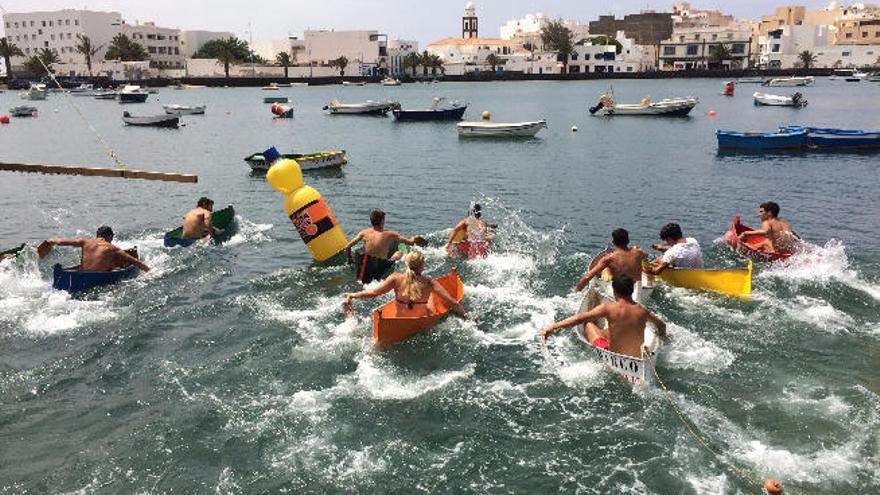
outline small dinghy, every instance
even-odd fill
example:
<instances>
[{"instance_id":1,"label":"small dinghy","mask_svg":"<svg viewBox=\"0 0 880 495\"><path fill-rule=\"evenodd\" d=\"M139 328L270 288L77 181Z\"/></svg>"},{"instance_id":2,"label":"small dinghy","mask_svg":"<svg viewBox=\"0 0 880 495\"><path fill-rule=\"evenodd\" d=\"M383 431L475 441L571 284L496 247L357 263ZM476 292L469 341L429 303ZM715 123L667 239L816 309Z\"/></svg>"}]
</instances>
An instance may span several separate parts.
<instances>
[{"instance_id":1,"label":"small dinghy","mask_svg":"<svg viewBox=\"0 0 880 495\"><path fill-rule=\"evenodd\" d=\"M193 106L174 104L164 105L163 106L166 114L179 116L184 115L202 115L205 113L206 107L205 105L197 106Z\"/></svg>"},{"instance_id":2,"label":"small dinghy","mask_svg":"<svg viewBox=\"0 0 880 495\"><path fill-rule=\"evenodd\" d=\"M745 132L717 130L716 135L719 149L726 150L765 151L782 150L798 150L807 147L807 134L805 130L791 130L781 129L774 132Z\"/></svg>"},{"instance_id":3,"label":"small dinghy","mask_svg":"<svg viewBox=\"0 0 880 495\"><path fill-rule=\"evenodd\" d=\"M293 159L298 163L302 171L339 168L347 164L346 155L346 150L335 150L304 154L298 154L292 153L279 155L283 159ZM271 164L268 163L263 153L255 153L244 158L254 172L267 172Z\"/></svg>"},{"instance_id":4,"label":"small dinghy","mask_svg":"<svg viewBox=\"0 0 880 495\"><path fill-rule=\"evenodd\" d=\"M735 216L729 229L722 238L723 242L732 248L733 250L754 261L763 262L777 261L784 260L792 256L794 252L780 251L770 253L764 250L757 249L757 246L767 240L767 237L762 235L754 235L748 236L741 242L738 235L754 229L742 224L739 216Z\"/></svg>"},{"instance_id":5,"label":"small dinghy","mask_svg":"<svg viewBox=\"0 0 880 495\"><path fill-rule=\"evenodd\" d=\"M100 100L115 100L118 96L115 91L101 91L93 93L94 98Z\"/></svg>"},{"instance_id":6,"label":"small dinghy","mask_svg":"<svg viewBox=\"0 0 880 495\"><path fill-rule=\"evenodd\" d=\"M842 150L865 149L875 149L880 148L880 131L876 130L872 131L868 130L851 130L831 128L821 128L794 126L784 126L780 129L793 130L805 130L807 133L807 138L808 146L822 150Z\"/></svg>"},{"instance_id":7,"label":"small dinghy","mask_svg":"<svg viewBox=\"0 0 880 495\"><path fill-rule=\"evenodd\" d=\"M545 120L532 121L513 123L497 123L476 121L464 122L457 123L457 128L459 137L523 137L527 138L534 137L539 131L547 126Z\"/></svg>"},{"instance_id":8,"label":"small dinghy","mask_svg":"<svg viewBox=\"0 0 880 495\"><path fill-rule=\"evenodd\" d=\"M36 107L25 105L21 105L19 106L11 107L9 111L13 117L30 117L34 116L38 113L38 109Z\"/></svg>"},{"instance_id":9,"label":"small dinghy","mask_svg":"<svg viewBox=\"0 0 880 495\"><path fill-rule=\"evenodd\" d=\"M814 84L815 80L813 76L808 76L804 77L792 77L772 78L767 80L762 83L763 86L776 87L797 87L806 86Z\"/></svg>"},{"instance_id":10,"label":"small dinghy","mask_svg":"<svg viewBox=\"0 0 880 495\"><path fill-rule=\"evenodd\" d=\"M142 116L133 116L127 111L123 113L123 120L126 125L137 126L144 126L170 128L177 128L179 124L179 117L175 115Z\"/></svg>"},{"instance_id":11,"label":"small dinghy","mask_svg":"<svg viewBox=\"0 0 880 495\"><path fill-rule=\"evenodd\" d=\"M699 101L697 97L684 97L670 98L652 102L649 97L645 97L639 104L618 104L614 102L613 95L604 94L595 106L589 108L591 115L610 116L677 116L681 117L687 116Z\"/></svg>"},{"instance_id":12,"label":"small dinghy","mask_svg":"<svg viewBox=\"0 0 880 495\"><path fill-rule=\"evenodd\" d=\"M366 102L349 104L340 102L334 99L322 109L328 110L330 114L373 115L385 115L391 110L400 108L400 104L396 102L388 100L382 101L367 100Z\"/></svg>"},{"instance_id":13,"label":"small dinghy","mask_svg":"<svg viewBox=\"0 0 880 495\"><path fill-rule=\"evenodd\" d=\"M233 206L230 205L225 208L212 213L212 226L214 230L212 241L216 244L227 241L232 235L234 230L235 212ZM181 226L165 234L163 241L164 247L173 247L178 246L187 248L201 239L183 238L183 227Z\"/></svg>"},{"instance_id":14,"label":"small dinghy","mask_svg":"<svg viewBox=\"0 0 880 495\"><path fill-rule=\"evenodd\" d=\"M139 85L127 85L118 93L119 103L144 103L148 99L150 92L143 90Z\"/></svg>"},{"instance_id":15,"label":"small dinghy","mask_svg":"<svg viewBox=\"0 0 880 495\"><path fill-rule=\"evenodd\" d=\"M460 120L467 109L468 105L457 101L450 101L442 97L434 98L430 108L421 110L394 109L393 114L396 120L401 121L428 121L451 120Z\"/></svg>"},{"instance_id":16,"label":"small dinghy","mask_svg":"<svg viewBox=\"0 0 880 495\"><path fill-rule=\"evenodd\" d=\"M139 268L135 265L131 265L127 267L105 272L96 272L82 271L75 267L65 269L59 264L55 264L53 268L53 282L52 287L57 290L63 290L72 293L85 291L95 287L114 284L122 280L134 277L139 272ZM138 257L137 248L133 248L125 251L133 257Z\"/></svg>"},{"instance_id":17,"label":"small dinghy","mask_svg":"<svg viewBox=\"0 0 880 495\"><path fill-rule=\"evenodd\" d=\"M753 95L755 106L782 106L800 108L806 107L808 102L801 93L797 92L789 96L771 94L759 92L755 92Z\"/></svg>"}]
</instances>

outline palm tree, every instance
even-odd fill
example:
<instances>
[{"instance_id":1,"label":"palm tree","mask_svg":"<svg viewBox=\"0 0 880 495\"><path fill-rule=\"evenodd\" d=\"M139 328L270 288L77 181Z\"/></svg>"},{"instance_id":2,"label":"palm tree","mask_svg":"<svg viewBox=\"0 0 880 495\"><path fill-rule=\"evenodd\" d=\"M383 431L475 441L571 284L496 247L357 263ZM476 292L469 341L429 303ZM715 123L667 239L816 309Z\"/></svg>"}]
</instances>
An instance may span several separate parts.
<instances>
[{"instance_id":1,"label":"palm tree","mask_svg":"<svg viewBox=\"0 0 880 495\"><path fill-rule=\"evenodd\" d=\"M124 34L119 33L112 39L108 48L104 56L105 60L136 61L141 61L149 59L149 55L145 48L140 44L132 40Z\"/></svg>"},{"instance_id":2,"label":"palm tree","mask_svg":"<svg viewBox=\"0 0 880 495\"><path fill-rule=\"evenodd\" d=\"M13 44L8 42L7 38L0 38L0 57L3 57L5 61L5 65L7 80L11 80L12 74L11 57L20 56L24 56L24 54L20 48Z\"/></svg>"},{"instance_id":3,"label":"palm tree","mask_svg":"<svg viewBox=\"0 0 880 495\"><path fill-rule=\"evenodd\" d=\"M812 68L816 61L817 61L817 57L810 51L806 50L799 53L798 58L803 68L807 69Z\"/></svg>"},{"instance_id":4,"label":"palm tree","mask_svg":"<svg viewBox=\"0 0 880 495\"><path fill-rule=\"evenodd\" d=\"M485 60L485 64L490 66L493 73L497 72L497 65L501 65L505 62L494 53L490 53Z\"/></svg>"},{"instance_id":5,"label":"palm tree","mask_svg":"<svg viewBox=\"0 0 880 495\"><path fill-rule=\"evenodd\" d=\"M103 45L96 46L92 45L90 38L82 33L78 33L77 38L79 41L75 48L76 51L84 56L88 71L90 76L92 75L92 59L103 47Z\"/></svg>"},{"instance_id":6,"label":"palm tree","mask_svg":"<svg viewBox=\"0 0 880 495\"><path fill-rule=\"evenodd\" d=\"M340 77L344 77L344 72L349 63L349 61L345 56L341 56L336 59L329 62L332 67L337 67L340 71Z\"/></svg>"},{"instance_id":7,"label":"palm tree","mask_svg":"<svg viewBox=\"0 0 880 495\"><path fill-rule=\"evenodd\" d=\"M217 59L224 67L225 78L229 78L230 65L257 58L250 49L247 43L234 37L231 37L223 39L213 40L206 43L198 50L193 54L192 58L198 58Z\"/></svg>"},{"instance_id":8,"label":"palm tree","mask_svg":"<svg viewBox=\"0 0 880 495\"><path fill-rule=\"evenodd\" d=\"M574 49L574 34L564 23L561 19L547 22L541 32L541 37L542 43L546 49L557 53L557 60L563 64L563 73L567 73L570 56Z\"/></svg>"},{"instance_id":9,"label":"palm tree","mask_svg":"<svg viewBox=\"0 0 880 495\"><path fill-rule=\"evenodd\" d=\"M435 54L431 54L428 62L431 69L432 75L436 76L438 68L443 74L444 70L443 68L444 64L443 61L439 56Z\"/></svg>"},{"instance_id":10,"label":"palm tree","mask_svg":"<svg viewBox=\"0 0 880 495\"><path fill-rule=\"evenodd\" d=\"M284 67L284 76L286 80L288 77L288 69L292 62L290 54L286 52L281 52L276 55L276 63Z\"/></svg>"},{"instance_id":11,"label":"palm tree","mask_svg":"<svg viewBox=\"0 0 880 495\"><path fill-rule=\"evenodd\" d=\"M36 56L41 62L43 67L49 71L54 73L52 66L53 64L57 64L61 62L58 53L55 49L45 48L41 48L38 52Z\"/></svg>"},{"instance_id":12,"label":"palm tree","mask_svg":"<svg viewBox=\"0 0 880 495\"><path fill-rule=\"evenodd\" d=\"M721 64L725 60L731 59L732 55L730 50L726 44L722 44L709 45L709 50L710 54L709 59L712 62L716 64Z\"/></svg>"},{"instance_id":13,"label":"palm tree","mask_svg":"<svg viewBox=\"0 0 880 495\"><path fill-rule=\"evenodd\" d=\"M410 52L404 57L403 61L404 73L407 67L412 68L413 77L415 77L417 70L418 66L421 64L422 60L421 56L415 52Z\"/></svg>"}]
</instances>

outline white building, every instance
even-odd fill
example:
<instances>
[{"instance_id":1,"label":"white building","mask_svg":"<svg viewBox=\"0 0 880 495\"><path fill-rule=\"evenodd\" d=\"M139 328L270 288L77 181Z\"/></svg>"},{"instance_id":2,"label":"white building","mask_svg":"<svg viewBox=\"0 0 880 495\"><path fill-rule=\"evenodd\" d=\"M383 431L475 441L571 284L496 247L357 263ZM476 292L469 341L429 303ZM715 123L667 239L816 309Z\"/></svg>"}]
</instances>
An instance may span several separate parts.
<instances>
[{"instance_id":1,"label":"white building","mask_svg":"<svg viewBox=\"0 0 880 495\"><path fill-rule=\"evenodd\" d=\"M184 67L185 58L180 49L180 33L179 29L158 27L152 22L146 22L142 24L133 25L125 24L121 25L121 33L143 46L149 55L150 67L160 69L180 69Z\"/></svg>"},{"instance_id":2,"label":"white building","mask_svg":"<svg viewBox=\"0 0 880 495\"><path fill-rule=\"evenodd\" d=\"M573 52L569 57L567 67L569 74L588 73L596 73L641 72L653 70L653 57L651 48L635 44L634 40L623 38L623 32L619 32L620 52L618 54L616 45L594 45L587 41L575 45ZM513 55L505 67L505 71L515 71L527 74L561 74L565 65L555 52L537 51L523 56Z\"/></svg>"},{"instance_id":3,"label":"white building","mask_svg":"<svg viewBox=\"0 0 880 495\"><path fill-rule=\"evenodd\" d=\"M462 20L462 36L458 38L446 38L433 42L427 46L428 53L436 55L443 61L445 74L456 75L482 71L486 65L486 59L492 54L501 59L505 59L521 47L516 41L494 38L479 38L478 21L473 3L468 1Z\"/></svg>"},{"instance_id":4,"label":"white building","mask_svg":"<svg viewBox=\"0 0 880 495\"><path fill-rule=\"evenodd\" d=\"M185 58L190 58L207 42L221 39L225 39L236 36L231 32L221 32L197 30L180 31L180 47L181 53Z\"/></svg>"},{"instance_id":5,"label":"white building","mask_svg":"<svg viewBox=\"0 0 880 495\"><path fill-rule=\"evenodd\" d=\"M534 50L543 50L543 43L541 39L541 32L548 23L556 19L539 12L526 14L523 18L510 20L500 27L500 35L501 39L514 41L525 46L530 47ZM580 24L574 20L562 20L563 24L571 30L574 36L575 42L589 37L589 25Z\"/></svg>"},{"instance_id":6,"label":"white building","mask_svg":"<svg viewBox=\"0 0 880 495\"><path fill-rule=\"evenodd\" d=\"M715 67L733 69L745 68L749 67L752 56L751 50L752 44L752 27L748 22L730 24L726 26L714 26L675 28L670 38L660 43L659 65L661 70L679 70L706 69ZM728 49L730 56L720 61L714 59L713 50L720 45Z\"/></svg>"},{"instance_id":7,"label":"white building","mask_svg":"<svg viewBox=\"0 0 880 495\"><path fill-rule=\"evenodd\" d=\"M251 50L257 55L271 63L275 61L277 55L282 52L291 53L291 39L282 39L278 40L256 41L250 44Z\"/></svg>"},{"instance_id":8,"label":"white building","mask_svg":"<svg viewBox=\"0 0 880 495\"><path fill-rule=\"evenodd\" d=\"M411 53L419 53L419 46L417 41L405 40L389 40L387 49L388 57L387 69L389 74L395 76L405 75L408 69L404 65L404 58Z\"/></svg>"},{"instance_id":9,"label":"white building","mask_svg":"<svg viewBox=\"0 0 880 495\"><path fill-rule=\"evenodd\" d=\"M821 68L858 68L875 66L880 55L880 45L834 45L836 32L833 25L785 25L779 28L769 31L767 35L759 37L759 66L765 68L794 68L802 65L800 54L805 51L811 52L816 57L812 67Z\"/></svg>"},{"instance_id":10,"label":"white building","mask_svg":"<svg viewBox=\"0 0 880 495\"><path fill-rule=\"evenodd\" d=\"M298 53L297 58L315 66L327 65L331 61L344 56L349 62L350 66L346 70L347 75L376 75L387 70L388 65L387 54L387 35L381 34L377 31L338 31L310 30L304 32L303 41L296 39L291 40L291 46L295 47ZM351 69L357 66L357 70Z\"/></svg>"}]
</instances>

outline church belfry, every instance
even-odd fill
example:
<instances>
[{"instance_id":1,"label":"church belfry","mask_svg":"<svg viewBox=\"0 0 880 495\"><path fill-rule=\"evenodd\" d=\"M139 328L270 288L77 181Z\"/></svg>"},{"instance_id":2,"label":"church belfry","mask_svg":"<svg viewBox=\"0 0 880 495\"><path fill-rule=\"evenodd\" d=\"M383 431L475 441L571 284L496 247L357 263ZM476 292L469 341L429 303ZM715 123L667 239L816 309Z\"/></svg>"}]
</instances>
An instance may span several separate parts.
<instances>
[{"instance_id":1,"label":"church belfry","mask_svg":"<svg viewBox=\"0 0 880 495\"><path fill-rule=\"evenodd\" d=\"M467 39L478 38L478 19L475 12L475 8L473 2L467 2L465 9L465 13L462 19L462 38Z\"/></svg>"}]
</instances>

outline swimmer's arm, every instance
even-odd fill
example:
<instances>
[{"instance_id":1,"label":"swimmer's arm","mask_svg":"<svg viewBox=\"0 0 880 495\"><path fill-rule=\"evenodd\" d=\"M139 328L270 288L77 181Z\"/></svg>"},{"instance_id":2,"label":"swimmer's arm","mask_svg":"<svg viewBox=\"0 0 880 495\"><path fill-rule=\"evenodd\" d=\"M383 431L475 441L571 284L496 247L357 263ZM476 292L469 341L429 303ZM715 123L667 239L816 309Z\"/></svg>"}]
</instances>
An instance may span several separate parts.
<instances>
[{"instance_id":1,"label":"swimmer's arm","mask_svg":"<svg viewBox=\"0 0 880 495\"><path fill-rule=\"evenodd\" d=\"M206 212L204 216L204 221L206 229L205 228L206 233L205 237L210 239L213 235L212 214L211 212Z\"/></svg>"},{"instance_id":2,"label":"swimmer's arm","mask_svg":"<svg viewBox=\"0 0 880 495\"><path fill-rule=\"evenodd\" d=\"M402 235L398 232L392 232L396 237L397 241L405 244L409 246L416 245L423 247L427 246L427 241L422 236L416 235L408 238Z\"/></svg>"},{"instance_id":3,"label":"swimmer's arm","mask_svg":"<svg viewBox=\"0 0 880 495\"><path fill-rule=\"evenodd\" d=\"M658 334L661 338L665 338L667 335L665 322L664 322L651 312L649 311L647 316L647 320L657 328Z\"/></svg>"},{"instance_id":4,"label":"swimmer's arm","mask_svg":"<svg viewBox=\"0 0 880 495\"><path fill-rule=\"evenodd\" d=\"M432 286L433 290L446 304L451 312L457 316L466 319L470 319L466 311L461 304L451 297L447 291L443 287L443 286L436 281L432 281Z\"/></svg>"},{"instance_id":5,"label":"swimmer's arm","mask_svg":"<svg viewBox=\"0 0 880 495\"><path fill-rule=\"evenodd\" d=\"M343 302L343 307L345 312L350 315L353 314L352 301L354 299L374 298L388 292L394 288L399 275L393 274L385 279L385 280L375 287L371 289L347 294Z\"/></svg>"},{"instance_id":6,"label":"swimmer's arm","mask_svg":"<svg viewBox=\"0 0 880 495\"><path fill-rule=\"evenodd\" d=\"M343 249L346 253L347 257L350 262L353 260L351 253L351 248L358 243L363 239L363 231L361 231L352 239L345 245Z\"/></svg>"},{"instance_id":7,"label":"swimmer's arm","mask_svg":"<svg viewBox=\"0 0 880 495\"><path fill-rule=\"evenodd\" d=\"M118 249L116 253L117 259L124 264L130 265L134 265L143 271L146 272L150 271L149 266L144 263L137 258L129 254L123 250L116 248Z\"/></svg>"},{"instance_id":8,"label":"swimmer's arm","mask_svg":"<svg viewBox=\"0 0 880 495\"><path fill-rule=\"evenodd\" d=\"M570 317L545 327L542 333L543 339L545 340L553 333L560 329L567 328L605 317L607 317L607 310L606 305L603 304L591 310L586 312L576 314Z\"/></svg>"},{"instance_id":9,"label":"swimmer's arm","mask_svg":"<svg viewBox=\"0 0 880 495\"><path fill-rule=\"evenodd\" d=\"M466 228L466 224L464 220L462 220L454 227L449 237L445 246L448 249L452 244L453 240L459 231Z\"/></svg>"},{"instance_id":10,"label":"swimmer's arm","mask_svg":"<svg viewBox=\"0 0 880 495\"><path fill-rule=\"evenodd\" d=\"M74 247L83 247L85 243L85 239L75 239L55 238L51 238L46 241L51 245L67 246Z\"/></svg>"},{"instance_id":11,"label":"swimmer's arm","mask_svg":"<svg viewBox=\"0 0 880 495\"><path fill-rule=\"evenodd\" d=\"M578 283L573 292L579 292L585 288L590 280L600 274L604 269L608 267L609 261L609 256L604 256L599 262L580 279Z\"/></svg>"}]
</instances>

